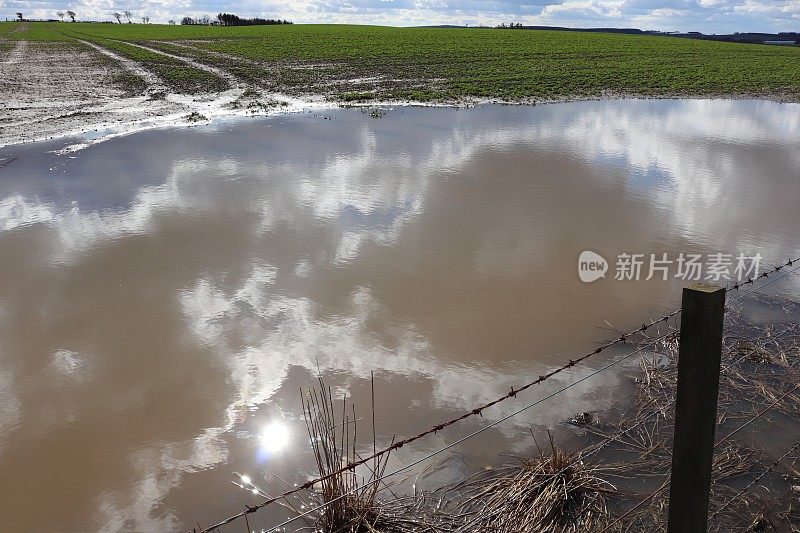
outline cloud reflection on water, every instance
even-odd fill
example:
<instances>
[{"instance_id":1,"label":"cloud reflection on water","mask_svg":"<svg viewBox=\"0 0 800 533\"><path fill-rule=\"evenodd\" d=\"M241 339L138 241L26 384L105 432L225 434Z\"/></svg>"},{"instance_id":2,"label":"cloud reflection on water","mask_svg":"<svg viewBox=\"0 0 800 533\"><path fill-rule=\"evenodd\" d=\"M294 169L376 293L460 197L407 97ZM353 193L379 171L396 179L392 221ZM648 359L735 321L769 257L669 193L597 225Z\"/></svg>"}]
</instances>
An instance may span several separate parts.
<instances>
[{"instance_id":1,"label":"cloud reflection on water","mask_svg":"<svg viewBox=\"0 0 800 533\"><path fill-rule=\"evenodd\" d=\"M611 229L628 228L625 235L608 236L609 248L628 241L644 245L691 244L701 247L755 248L767 257L782 258L796 245L787 238L800 222L786 206L797 197L796 170L800 165L800 106L745 102L595 102L533 108L492 108L472 110L406 110L377 121L345 111L323 129L310 117L285 117L286 129L267 137L263 127L243 138L238 132L250 123L235 124L231 133L174 132L174 151L132 162L145 176L168 169L164 181L131 188L128 200L114 205L90 205L69 190L80 185L66 180L60 193L30 169L40 185L0 185L0 242L11 245L25 235L38 245L14 248L20 263L0 261L0 271L30 288L47 279L46 291L35 301L46 341L39 345L16 334L9 315L33 295L0 287L0 345L10 345L0 356L0 432L13 436L19 430L45 438L59 422L90 419L105 407L75 396L68 383L53 376L48 386L53 401L41 408L40 389L31 383L42 346L52 345L41 358L73 382L79 375L85 391L104 393L101 381L119 378L114 357L124 344L137 341L85 327L81 346L61 342L59 326L83 308L57 303L78 282L87 289L86 321L113 312L137 328L127 308L107 310L103 294L119 285L122 299L144 298L141 312L167 317L171 326L161 332L139 331L170 348L145 360L153 368L117 385L119 410L127 416L147 416L137 409L165 386L178 406L202 388L179 381L190 368L200 380L225 384L207 393L210 412L177 432L168 416L132 442L119 442L118 460L128 467L98 493L96 520L106 529L174 530L185 517L159 507L193 473L217 468L225 479L225 463L243 454L236 431L259 433L248 425L263 411L274 420L282 408L274 401L292 385L293 372L344 375L343 389L377 371L383 378L402 381L425 416L437 420L505 393L523 377L549 368L553 360L520 357L544 345L564 350L582 344L565 330L542 327L541 339L528 332L525 321L560 312L546 296L534 295L519 309L505 308L507 300L538 281L539 272L570 271L554 290L572 290L572 257L563 257L585 235L602 238L606 219L619 219ZM533 422L551 423L585 406L589 387L611 392L620 386L620 376L609 372L503 429L509 439ZM76 165L121 152L131 143L147 154L165 133L152 133L106 143L82 152ZM622 316L656 293L618 294ZM477 355L496 338L508 342L482 360ZM487 324L485 333L468 326L478 310ZM510 403L485 414L492 421L514 410ZM576 327L586 330L599 322L588 313ZM102 176L78 176L84 179L102 191ZM463 343L448 343L453 331L467 332ZM166 375L164 383L148 384L149 373ZM135 266L118 273L117 256ZM584 207L566 211L569 197ZM453 298L438 307L441 294ZM511 169L503 161L523 161ZM608 397L590 400L601 407Z\"/></svg>"}]
</instances>

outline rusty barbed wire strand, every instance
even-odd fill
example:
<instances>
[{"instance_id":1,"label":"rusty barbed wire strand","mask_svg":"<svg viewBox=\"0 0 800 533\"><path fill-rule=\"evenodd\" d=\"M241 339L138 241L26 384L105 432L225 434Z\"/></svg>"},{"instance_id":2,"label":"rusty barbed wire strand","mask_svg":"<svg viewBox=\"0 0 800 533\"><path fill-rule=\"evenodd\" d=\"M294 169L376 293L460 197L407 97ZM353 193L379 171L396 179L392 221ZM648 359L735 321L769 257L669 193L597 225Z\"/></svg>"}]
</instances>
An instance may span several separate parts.
<instances>
[{"instance_id":1,"label":"rusty barbed wire strand","mask_svg":"<svg viewBox=\"0 0 800 533\"><path fill-rule=\"evenodd\" d=\"M641 347L607 366L556 392L531 404L460 439L388 474L383 475L317 506L290 518L272 527L267 531L274 533L284 526L299 519L304 518L352 494L358 490L373 484L379 483L435 456L504 421L556 395L564 390L598 374L607 368L616 364L642 351L647 347L664 338L677 334L677 331L671 331L649 340ZM557 472L553 473L552 476L557 476L579 463L597 454L611 444L657 415L665 413L665 409L675 402L674 398L661 408L652 412L631 426L616 433L578 452L576 458ZM742 425L717 444L715 448L732 435L745 427L754 420L751 419L748 423ZM792 328L787 328L777 335L765 340L762 345L766 344L779 337ZM633 511L658 493L656 491L636 506ZM471 526L474 521L461 527L466 528ZM656 490L662 490L663 486ZM754 292L750 290L747 294Z\"/></svg>"},{"instance_id":2,"label":"rusty barbed wire strand","mask_svg":"<svg viewBox=\"0 0 800 533\"><path fill-rule=\"evenodd\" d=\"M557 472L553 473L552 476L557 476L578 463L584 461L600 452L612 443L617 441L622 437L645 423L655 416L665 414L665 409L675 403L675 398L662 407L652 412L631 426L619 431L615 434L607 437L599 442L588 446L576 453L576 458ZM379 483L384 480L418 464L474 436L472 433L443 448L439 449L416 461L397 470L373 480L357 488L363 488L372 484ZM298 519L306 517L352 494L357 489L354 489L312 509L301 513L269 529L272 532ZM671 331L660 336L648 340L644 346L608 366L611 366L644 350L645 347L671 335L677 335L678 331ZM764 346L792 330L791 325L775 335L764 340L760 346ZM501 420L499 420L480 430L477 433L496 425L532 406L525 407ZM537 404L556 395L561 391L557 392L534 403ZM594 376L606 368L602 368L591 375L585 377L582 381ZM741 295L743 297L759 290L763 285L756 289ZM232 483L246 490L251 490L236 483ZM465 524L465 528L472 524ZM743 425L735 431L742 429ZM737 361L743 360L744 356Z\"/></svg>"},{"instance_id":3,"label":"rusty barbed wire strand","mask_svg":"<svg viewBox=\"0 0 800 533\"><path fill-rule=\"evenodd\" d=\"M576 458L552 476L559 475L571 467L597 454L611 444L657 415L665 413L665 409L675 402L674 398L662 407L652 412L634 424L599 442L589 446L578 452ZM469 435L446 447L435 451L409 465L369 482L365 486L380 482L436 455L470 438L475 435ZM295 520L305 517L351 494L353 490L334 499L308 511L302 512L295 510L298 515L274 527L270 531L288 524ZM678 331L671 331L663 335L649 340L642 347L608 366L612 366L642 351L647 346L652 345L656 342L671 335L677 335ZM773 342L794 328L788 326L777 334L764 340L759 346L764 347L767 343ZM530 405L504 419L500 420L481 430L479 432L494 426L532 406ZM741 295L737 299L742 298L760 290L766 283ZM266 493L251 483L260 496L269 497ZM248 491L252 490L245 486L232 482L236 486ZM538 404L562 391L557 392L536 402ZM583 379L587 379L604 370L604 368ZM745 357L743 356L732 364L737 364ZM788 271L783 277L793 273ZM770 283L779 279L774 278ZM463 527L469 527L469 523Z\"/></svg>"},{"instance_id":4,"label":"rusty barbed wire strand","mask_svg":"<svg viewBox=\"0 0 800 533\"><path fill-rule=\"evenodd\" d=\"M744 281L736 283L727 287L726 292L736 290L748 284L751 284L760 279L769 277L772 274L778 272L784 268L793 266L794 263L800 262L800 255L797 258L791 259L785 263L779 264L770 269L752 277L748 278ZM758 288L760 289L767 285L766 283ZM796 267L792 272L797 270Z\"/></svg>"},{"instance_id":5,"label":"rusty barbed wire strand","mask_svg":"<svg viewBox=\"0 0 800 533\"><path fill-rule=\"evenodd\" d=\"M479 433L497 425L523 411L552 397L579 382L576 382L565 388L535 402L489 425L425 456L388 474L383 475L332 499L316 507L312 508L271 527L268 531L273 533L294 521L308 516L352 494L357 490L383 481L431 458L436 455L465 441ZM597 454L611 444L657 415L665 413L665 409L672 405L676 401L673 399L661 408L654 411L632 425L604 439L577 452L576 458L557 472L553 473L552 476L557 476L579 463ZM642 351L647 347L664 338L677 334L677 331L671 331L648 340L645 345L621 358L608 366L612 366ZM788 327L779 334L763 341L762 346L781 336L792 328ZM604 367L580 381L588 379L608 368ZM470 527L473 523L469 523L461 527L466 528ZM377 491L383 490L388 487L385 486Z\"/></svg>"},{"instance_id":6,"label":"rusty barbed wire strand","mask_svg":"<svg viewBox=\"0 0 800 533\"><path fill-rule=\"evenodd\" d=\"M618 344L626 342L632 336L643 333L661 323L665 323L671 318L680 313L683 309L679 308L626 333L622 333L618 338L607 342L575 359L571 359L565 364L517 388L512 387L509 393L464 413L457 417L429 428L413 436L398 441L389 446L370 455L348 463L340 468L322 476L307 481L278 495L268 498L254 506L245 505L244 510L200 531L200 533L208 533L291 495L311 488L316 484L353 470L359 466L425 437L473 416L482 416L482 411L511 398L515 398L517 394L545 381ZM752 284L759 279L766 278L788 266L800 261L798 257L726 288L726 292L738 290L745 285ZM757 291L780 278L776 278L738 297L740 298ZM622 360L621 359L611 365L604 366L600 371L607 369ZM594 373L570 385L574 385L594 375ZM785 273L781 277L800 269L800 266L789 272ZM535 404L524 407L520 412L535 405ZM625 356L630 357L642 349ZM562 393L565 388L553 394Z\"/></svg>"}]
</instances>

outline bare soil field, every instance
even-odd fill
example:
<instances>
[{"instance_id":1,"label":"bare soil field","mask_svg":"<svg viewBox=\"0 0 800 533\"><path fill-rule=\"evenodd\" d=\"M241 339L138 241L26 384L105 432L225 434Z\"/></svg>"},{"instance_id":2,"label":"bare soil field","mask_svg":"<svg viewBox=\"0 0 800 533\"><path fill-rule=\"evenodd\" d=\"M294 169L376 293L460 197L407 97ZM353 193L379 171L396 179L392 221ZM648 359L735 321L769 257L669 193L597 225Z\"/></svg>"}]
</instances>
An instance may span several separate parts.
<instances>
[{"instance_id":1,"label":"bare soil field","mask_svg":"<svg viewBox=\"0 0 800 533\"><path fill-rule=\"evenodd\" d=\"M148 84L123 63L115 58L104 55L90 47L79 43L51 43L19 40L11 48L9 43L3 43L10 49L0 66L0 145L46 139L73 132L104 128L123 122L134 122L178 112L179 107L163 99L154 99L146 95Z\"/></svg>"},{"instance_id":2,"label":"bare soil field","mask_svg":"<svg viewBox=\"0 0 800 533\"><path fill-rule=\"evenodd\" d=\"M138 44L116 43L111 46L78 39L58 40L13 40L9 31L0 41L0 146L32 142L87 133L95 140L146 129L204 122L214 116L262 112L286 107L287 102L268 97L218 68ZM133 59L117 50L124 46L123 50L134 50L161 60L166 64L154 68L151 62ZM166 69L172 74L172 78L162 75ZM86 144L82 143L69 148L80 148ZM24 25L19 32L24 33Z\"/></svg>"}]
</instances>

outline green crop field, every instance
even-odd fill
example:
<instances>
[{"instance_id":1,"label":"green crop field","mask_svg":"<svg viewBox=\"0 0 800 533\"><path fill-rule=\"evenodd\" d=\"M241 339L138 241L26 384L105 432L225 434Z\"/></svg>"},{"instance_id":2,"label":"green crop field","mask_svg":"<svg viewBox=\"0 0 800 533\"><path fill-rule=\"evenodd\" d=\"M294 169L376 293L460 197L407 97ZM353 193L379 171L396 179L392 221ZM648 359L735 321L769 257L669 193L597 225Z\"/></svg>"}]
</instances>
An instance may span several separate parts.
<instances>
[{"instance_id":1,"label":"green crop field","mask_svg":"<svg viewBox=\"0 0 800 533\"><path fill-rule=\"evenodd\" d=\"M31 23L25 31L5 34L14 38L38 40L63 40L73 36L110 47L166 77L176 64L132 50L119 41L143 43L223 68L246 81L293 94L316 93L348 101L370 99L456 100L467 97L516 101L613 96L759 96L800 100L800 48L726 43L669 37L577 32L452 28L406 28L336 25L302 25L227 27L68 23L55 24ZM181 41L191 46L179 48L168 43Z\"/></svg>"},{"instance_id":2,"label":"green crop field","mask_svg":"<svg viewBox=\"0 0 800 533\"><path fill-rule=\"evenodd\" d=\"M43 23L15 22L4 22L0 24L0 38L16 40L41 41L64 41L69 39L55 31L51 24Z\"/></svg>"},{"instance_id":3,"label":"green crop field","mask_svg":"<svg viewBox=\"0 0 800 533\"><path fill-rule=\"evenodd\" d=\"M85 31L110 26L106 24L78 23L48 24L32 23L29 28L17 33L21 39L50 42L57 45L69 42L88 41L114 53L131 59L158 76L168 88L179 93L217 92L227 88L226 82L210 72L196 68L176 59L140 48L131 43L139 42L143 44L150 44L149 40L139 39L128 42L112 32L106 38L101 32ZM123 80L128 88L137 85L129 78ZM155 25L128 25L149 28L160 27ZM172 26L159 26L166 29Z\"/></svg>"},{"instance_id":4,"label":"green crop field","mask_svg":"<svg viewBox=\"0 0 800 533\"><path fill-rule=\"evenodd\" d=\"M0 22L0 38L5 38L6 34L11 32L15 27L15 23L7 22Z\"/></svg>"},{"instance_id":5,"label":"green crop field","mask_svg":"<svg viewBox=\"0 0 800 533\"><path fill-rule=\"evenodd\" d=\"M227 88L227 84L217 76L208 72L185 64L180 61L170 57L152 52L122 41L109 39L89 38L90 41L116 53L132 59L161 78L167 86L178 92L187 93L195 93L203 91L220 91Z\"/></svg>"},{"instance_id":6,"label":"green crop field","mask_svg":"<svg viewBox=\"0 0 800 533\"><path fill-rule=\"evenodd\" d=\"M6 39L5 38L12 28L12 23L4 22L0 22L0 61L2 61L8 51L14 47L14 43Z\"/></svg>"}]
</instances>

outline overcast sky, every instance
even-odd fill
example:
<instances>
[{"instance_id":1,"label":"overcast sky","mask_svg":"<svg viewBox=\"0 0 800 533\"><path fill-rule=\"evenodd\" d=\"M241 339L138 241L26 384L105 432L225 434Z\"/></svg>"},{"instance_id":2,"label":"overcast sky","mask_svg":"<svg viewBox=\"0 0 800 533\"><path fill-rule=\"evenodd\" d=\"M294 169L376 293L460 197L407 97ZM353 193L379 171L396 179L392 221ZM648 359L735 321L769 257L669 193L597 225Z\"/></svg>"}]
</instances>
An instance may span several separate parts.
<instances>
[{"instance_id":1,"label":"overcast sky","mask_svg":"<svg viewBox=\"0 0 800 533\"><path fill-rule=\"evenodd\" d=\"M290 0L281 2L268 0L0 0L0 17L14 18L16 12L22 12L26 18L55 18L57 11L70 9L76 12L79 20L112 20L112 12L130 10L136 17L149 16L152 22L164 22L185 16L214 15L222 11L241 15L286 18L298 23L320 23L325 22L394 25L399 26L442 24L495 25L501 22L578 27L631 27L669 31L701 31L705 33L727 33L737 31L800 31L800 0L447 0Z\"/></svg>"}]
</instances>

